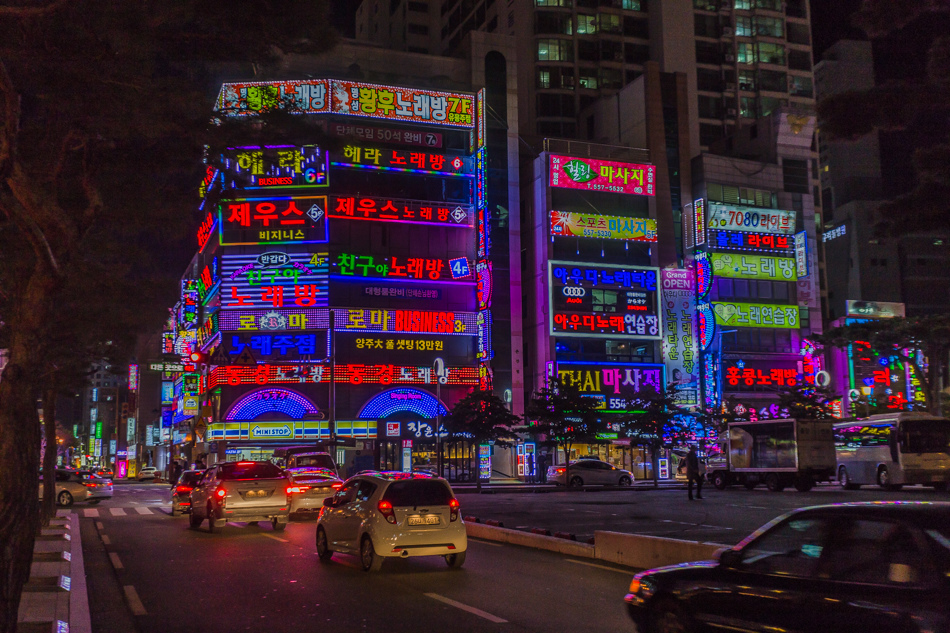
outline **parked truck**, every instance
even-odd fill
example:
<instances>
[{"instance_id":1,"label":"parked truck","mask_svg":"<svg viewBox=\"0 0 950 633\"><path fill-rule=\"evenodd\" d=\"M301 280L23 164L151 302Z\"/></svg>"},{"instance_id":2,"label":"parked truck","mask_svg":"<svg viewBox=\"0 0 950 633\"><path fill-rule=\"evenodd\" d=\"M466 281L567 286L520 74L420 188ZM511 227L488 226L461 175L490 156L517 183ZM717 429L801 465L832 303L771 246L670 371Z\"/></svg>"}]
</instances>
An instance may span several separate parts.
<instances>
[{"instance_id":1,"label":"parked truck","mask_svg":"<svg viewBox=\"0 0 950 633\"><path fill-rule=\"evenodd\" d=\"M719 441L720 452L707 459L706 478L719 490L731 485L740 484L751 490L763 482L770 491L780 491L790 485L803 492L810 490L816 482L831 479L835 474L836 459L832 420L812 420L781 419L777 420L746 421L729 423L727 433Z\"/></svg>"}]
</instances>

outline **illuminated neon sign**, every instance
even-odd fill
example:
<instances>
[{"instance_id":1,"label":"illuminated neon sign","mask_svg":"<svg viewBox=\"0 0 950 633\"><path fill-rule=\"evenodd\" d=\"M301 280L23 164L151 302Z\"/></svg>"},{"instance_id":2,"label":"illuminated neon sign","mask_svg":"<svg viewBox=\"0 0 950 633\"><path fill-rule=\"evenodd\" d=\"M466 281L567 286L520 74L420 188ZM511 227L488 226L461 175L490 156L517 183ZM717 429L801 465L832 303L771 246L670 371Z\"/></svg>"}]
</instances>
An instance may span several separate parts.
<instances>
[{"instance_id":1,"label":"illuminated neon sign","mask_svg":"<svg viewBox=\"0 0 950 633\"><path fill-rule=\"evenodd\" d=\"M454 278L451 266L446 265L445 260L432 258L378 257L371 255L359 255L343 253L336 256L334 275L368 278L399 279L406 281L473 281L471 272L461 278Z\"/></svg>"},{"instance_id":2,"label":"illuminated neon sign","mask_svg":"<svg viewBox=\"0 0 950 633\"><path fill-rule=\"evenodd\" d=\"M799 327L799 306L796 306L726 302L713 302L713 310L717 324L725 326L737 326L767 328L794 329Z\"/></svg>"},{"instance_id":3,"label":"illuminated neon sign","mask_svg":"<svg viewBox=\"0 0 950 633\"><path fill-rule=\"evenodd\" d=\"M708 294L711 288L712 276L712 267L708 255L705 251L699 251L695 253L695 266L697 290L697 294L700 299L705 298Z\"/></svg>"},{"instance_id":4,"label":"illuminated neon sign","mask_svg":"<svg viewBox=\"0 0 950 633\"><path fill-rule=\"evenodd\" d=\"M791 255L793 248L793 241L786 235L767 233L752 233L709 229L709 247L716 250L736 250Z\"/></svg>"},{"instance_id":5,"label":"illuminated neon sign","mask_svg":"<svg viewBox=\"0 0 950 633\"><path fill-rule=\"evenodd\" d=\"M294 111L306 114L322 113L328 110L329 101L328 97L330 81L326 79L310 79L297 81L247 82L223 84L216 101L215 111L228 115L250 115L273 109L279 109L286 103L291 104Z\"/></svg>"},{"instance_id":6,"label":"illuminated neon sign","mask_svg":"<svg viewBox=\"0 0 950 633\"><path fill-rule=\"evenodd\" d=\"M624 163L613 161L565 156L551 154L549 158L549 186L554 187L654 196L655 192L656 169L655 165Z\"/></svg>"},{"instance_id":7,"label":"illuminated neon sign","mask_svg":"<svg viewBox=\"0 0 950 633\"><path fill-rule=\"evenodd\" d=\"M636 409L638 399L654 398L664 390L664 366L656 364L618 363L606 363L602 364L560 361L556 363L558 376L567 384L576 387L582 395L593 397L600 403L599 408L608 411L627 411Z\"/></svg>"},{"instance_id":8,"label":"illuminated neon sign","mask_svg":"<svg viewBox=\"0 0 950 633\"><path fill-rule=\"evenodd\" d=\"M339 332L336 337L337 355L352 361L378 362L382 360L395 360L402 363L421 364L430 362L436 355L442 357L449 364L462 365L475 362L475 337L420 335L369 334L353 332Z\"/></svg>"},{"instance_id":9,"label":"illuminated neon sign","mask_svg":"<svg viewBox=\"0 0 950 633\"><path fill-rule=\"evenodd\" d=\"M284 189L319 188L328 186L328 155L321 147L311 145L299 147L287 146L254 146L229 149L220 159L220 166L226 177L226 185L235 186L244 190L269 189L279 190Z\"/></svg>"},{"instance_id":10,"label":"illuminated neon sign","mask_svg":"<svg viewBox=\"0 0 950 633\"><path fill-rule=\"evenodd\" d=\"M329 366L320 364L302 365L281 365L259 364L255 366L221 366L213 368L208 378L206 389L212 389L222 385L245 385L328 383L330 376ZM366 364L337 364L334 370L335 382L353 384L434 384L439 379L433 374L431 366L402 366L387 364L370 365ZM448 367L447 385L478 385L478 369L471 367Z\"/></svg>"},{"instance_id":11,"label":"illuminated neon sign","mask_svg":"<svg viewBox=\"0 0 950 633\"><path fill-rule=\"evenodd\" d=\"M375 396L364 405L357 417L363 419L378 419L385 418L395 413L408 411L429 419L434 418L440 414L445 415L447 412L445 408L433 395L417 389L407 388L391 389ZM400 424L396 423L387 423L387 437L400 437ZM396 424L390 428L389 424Z\"/></svg>"},{"instance_id":12,"label":"illuminated neon sign","mask_svg":"<svg viewBox=\"0 0 950 633\"><path fill-rule=\"evenodd\" d=\"M315 333L267 334L253 334L238 333L229 335L224 339L227 343L225 347L226 353L234 357L240 356L245 349L250 349L253 356L257 360L274 357L278 362L290 362L298 360L309 359L318 353L321 358L329 355L329 343L325 332Z\"/></svg>"},{"instance_id":13,"label":"illuminated neon sign","mask_svg":"<svg viewBox=\"0 0 950 633\"><path fill-rule=\"evenodd\" d=\"M129 390L134 392L138 390L139 386L139 365L135 364L130 364L128 368L128 386Z\"/></svg>"},{"instance_id":14,"label":"illuminated neon sign","mask_svg":"<svg viewBox=\"0 0 950 633\"><path fill-rule=\"evenodd\" d=\"M209 240L215 225L216 217L210 210L200 225L197 233L198 247L199 252L203 250Z\"/></svg>"},{"instance_id":15,"label":"illuminated neon sign","mask_svg":"<svg viewBox=\"0 0 950 633\"><path fill-rule=\"evenodd\" d=\"M808 274L807 238L807 231L801 231L794 236L796 270L798 278L805 278Z\"/></svg>"},{"instance_id":16,"label":"illuminated neon sign","mask_svg":"<svg viewBox=\"0 0 950 633\"><path fill-rule=\"evenodd\" d=\"M204 305L208 300L212 296L220 281L219 270L219 257L215 255L203 269L197 280L196 288L200 302Z\"/></svg>"},{"instance_id":17,"label":"illuminated neon sign","mask_svg":"<svg viewBox=\"0 0 950 633\"><path fill-rule=\"evenodd\" d=\"M712 253L709 257L713 267L714 274L720 277L744 279L755 279L785 281L796 280L795 259L760 255L744 254Z\"/></svg>"},{"instance_id":18,"label":"illuminated neon sign","mask_svg":"<svg viewBox=\"0 0 950 633\"><path fill-rule=\"evenodd\" d=\"M443 226L458 226L470 228L474 225L474 211L470 205L456 205L418 201L370 197L343 196L332 196L328 212L329 217L337 219L347 219L370 220L424 224Z\"/></svg>"},{"instance_id":19,"label":"illuminated neon sign","mask_svg":"<svg viewBox=\"0 0 950 633\"><path fill-rule=\"evenodd\" d=\"M789 235L794 234L795 224L795 211L788 210L766 209L720 203L710 200L708 211L708 228L763 233L779 233Z\"/></svg>"},{"instance_id":20,"label":"illuminated neon sign","mask_svg":"<svg viewBox=\"0 0 950 633\"><path fill-rule=\"evenodd\" d=\"M765 361L723 360L724 373L723 391L773 391L778 388L789 387L799 384L801 375L794 361Z\"/></svg>"},{"instance_id":21,"label":"illuminated neon sign","mask_svg":"<svg viewBox=\"0 0 950 633\"><path fill-rule=\"evenodd\" d=\"M486 148L482 147L475 155L476 176L476 189L475 193L476 205L477 209L485 209L487 202L487 169Z\"/></svg>"},{"instance_id":22,"label":"illuminated neon sign","mask_svg":"<svg viewBox=\"0 0 950 633\"><path fill-rule=\"evenodd\" d=\"M374 166L386 170L427 172L435 175L452 176L473 176L475 172L474 160L470 157L450 154L389 149L367 148L347 144L343 149L342 161L330 163L336 167Z\"/></svg>"},{"instance_id":23,"label":"illuminated neon sign","mask_svg":"<svg viewBox=\"0 0 950 633\"><path fill-rule=\"evenodd\" d=\"M703 245L706 241L705 220L705 201L702 197L694 201L693 210L693 221L695 246Z\"/></svg>"},{"instance_id":24,"label":"illuminated neon sign","mask_svg":"<svg viewBox=\"0 0 950 633\"><path fill-rule=\"evenodd\" d=\"M436 300L441 298L442 294L441 290L435 289L423 289L389 286L365 286L362 293L367 296L399 298L402 299L419 299Z\"/></svg>"},{"instance_id":25,"label":"illuminated neon sign","mask_svg":"<svg viewBox=\"0 0 950 633\"><path fill-rule=\"evenodd\" d=\"M673 398L677 404L689 406L698 404L698 376L696 347L697 343L693 320L696 305L695 278L693 271L688 269L665 269L661 270L661 303L663 311L663 340L662 349L664 362L670 381L674 386Z\"/></svg>"},{"instance_id":26,"label":"illuminated neon sign","mask_svg":"<svg viewBox=\"0 0 950 633\"><path fill-rule=\"evenodd\" d=\"M492 284L491 267L491 262L483 260L476 263L476 276L477 280L476 291L477 304L480 311L491 307Z\"/></svg>"},{"instance_id":27,"label":"illuminated neon sign","mask_svg":"<svg viewBox=\"0 0 950 633\"><path fill-rule=\"evenodd\" d=\"M178 323L182 329L189 330L195 328L198 322L198 307L199 303L198 284L197 280L191 279L185 279L181 281L181 299L179 303Z\"/></svg>"},{"instance_id":28,"label":"illuminated neon sign","mask_svg":"<svg viewBox=\"0 0 950 633\"><path fill-rule=\"evenodd\" d=\"M470 312L334 308L335 327L336 331L371 332L386 332L416 334L477 335L477 315ZM270 332L292 330L329 329L329 309L287 309L282 310L230 310L220 312L220 328L224 331Z\"/></svg>"},{"instance_id":29,"label":"illuminated neon sign","mask_svg":"<svg viewBox=\"0 0 950 633\"><path fill-rule=\"evenodd\" d=\"M222 276L221 304L224 309L243 308L280 308L294 306L303 307L326 307L328 300L328 257L326 253L292 253L274 252L261 254L226 254L222 256Z\"/></svg>"},{"instance_id":30,"label":"illuminated neon sign","mask_svg":"<svg viewBox=\"0 0 950 633\"><path fill-rule=\"evenodd\" d=\"M287 243L327 243L327 227L326 218L327 196L287 196L282 197L239 198L222 202L218 207L220 243L224 245L241 245Z\"/></svg>"},{"instance_id":31,"label":"illuminated neon sign","mask_svg":"<svg viewBox=\"0 0 950 633\"><path fill-rule=\"evenodd\" d=\"M583 263L549 261L550 314L550 333L565 336L582 336L604 338L627 337L650 339L661 339L657 302L658 269L592 265Z\"/></svg>"},{"instance_id":32,"label":"illuminated neon sign","mask_svg":"<svg viewBox=\"0 0 950 633\"><path fill-rule=\"evenodd\" d=\"M593 214L550 211L550 234L557 237L592 237L596 238L651 242L657 242L656 221L648 218L631 218Z\"/></svg>"},{"instance_id":33,"label":"illuminated neon sign","mask_svg":"<svg viewBox=\"0 0 950 633\"><path fill-rule=\"evenodd\" d=\"M822 242L830 241L842 236L846 235L847 231L847 225L843 224L839 226L826 231L822 235Z\"/></svg>"},{"instance_id":34,"label":"illuminated neon sign","mask_svg":"<svg viewBox=\"0 0 950 633\"><path fill-rule=\"evenodd\" d=\"M253 420L265 414L278 413L284 414L294 420L301 420L307 415L314 415L320 413L314 404L306 397L296 392L287 389L277 388L255 390L242 396L234 402L224 419L229 421L238 420Z\"/></svg>"}]
</instances>

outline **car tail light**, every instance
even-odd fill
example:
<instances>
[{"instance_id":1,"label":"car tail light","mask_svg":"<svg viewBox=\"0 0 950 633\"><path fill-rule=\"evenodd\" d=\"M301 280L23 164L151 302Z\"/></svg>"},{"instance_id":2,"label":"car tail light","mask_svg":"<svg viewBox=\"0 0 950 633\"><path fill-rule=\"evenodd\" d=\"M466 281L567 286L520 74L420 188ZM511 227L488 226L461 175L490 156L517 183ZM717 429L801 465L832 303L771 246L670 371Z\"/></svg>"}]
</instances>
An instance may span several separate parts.
<instances>
[{"instance_id":1,"label":"car tail light","mask_svg":"<svg viewBox=\"0 0 950 633\"><path fill-rule=\"evenodd\" d=\"M566 472L566 469L562 468L558 468L554 471L558 474L562 474Z\"/></svg>"},{"instance_id":2,"label":"car tail light","mask_svg":"<svg viewBox=\"0 0 950 633\"><path fill-rule=\"evenodd\" d=\"M190 493L193 489L192 487L183 485L178 485L180 486L176 486L176 492L177 494L181 494Z\"/></svg>"},{"instance_id":3,"label":"car tail light","mask_svg":"<svg viewBox=\"0 0 950 633\"><path fill-rule=\"evenodd\" d=\"M310 486L293 486L288 488L288 493L301 493L305 492L310 489Z\"/></svg>"},{"instance_id":4,"label":"car tail light","mask_svg":"<svg viewBox=\"0 0 950 633\"><path fill-rule=\"evenodd\" d=\"M387 522L396 525L396 520L393 507L390 501L382 500L378 502L378 509L381 514L386 518Z\"/></svg>"},{"instance_id":5,"label":"car tail light","mask_svg":"<svg viewBox=\"0 0 950 633\"><path fill-rule=\"evenodd\" d=\"M97 484L84 482L83 486L94 488L98 485Z\"/></svg>"},{"instance_id":6,"label":"car tail light","mask_svg":"<svg viewBox=\"0 0 950 633\"><path fill-rule=\"evenodd\" d=\"M455 497L449 501L450 513L450 521L454 522L454 521L458 520L459 514L460 503Z\"/></svg>"},{"instance_id":7,"label":"car tail light","mask_svg":"<svg viewBox=\"0 0 950 633\"><path fill-rule=\"evenodd\" d=\"M331 485L334 490L338 490L342 488L344 484L340 483L335 483Z\"/></svg>"},{"instance_id":8,"label":"car tail light","mask_svg":"<svg viewBox=\"0 0 950 633\"><path fill-rule=\"evenodd\" d=\"M219 504L223 506L225 504L227 491L222 487L217 487L214 493L214 496L217 500Z\"/></svg>"}]
</instances>

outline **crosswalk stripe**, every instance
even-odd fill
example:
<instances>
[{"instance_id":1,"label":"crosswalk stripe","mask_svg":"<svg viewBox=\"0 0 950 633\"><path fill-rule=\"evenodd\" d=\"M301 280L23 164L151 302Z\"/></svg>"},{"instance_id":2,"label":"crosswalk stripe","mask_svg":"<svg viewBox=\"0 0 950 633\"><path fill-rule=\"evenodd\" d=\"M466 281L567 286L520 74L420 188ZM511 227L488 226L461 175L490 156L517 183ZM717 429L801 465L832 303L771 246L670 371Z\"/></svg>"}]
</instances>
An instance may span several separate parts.
<instances>
[{"instance_id":1,"label":"crosswalk stripe","mask_svg":"<svg viewBox=\"0 0 950 633\"><path fill-rule=\"evenodd\" d=\"M149 508L145 507L137 507L135 509L138 514L152 514L152 512Z\"/></svg>"},{"instance_id":2,"label":"crosswalk stripe","mask_svg":"<svg viewBox=\"0 0 950 633\"><path fill-rule=\"evenodd\" d=\"M126 515L125 511L121 508L110 508L110 513L114 516L122 516Z\"/></svg>"},{"instance_id":3,"label":"crosswalk stripe","mask_svg":"<svg viewBox=\"0 0 950 633\"><path fill-rule=\"evenodd\" d=\"M86 508L88 509L84 509L84 516L88 518L97 517L99 517L99 514L98 509L94 509Z\"/></svg>"}]
</instances>

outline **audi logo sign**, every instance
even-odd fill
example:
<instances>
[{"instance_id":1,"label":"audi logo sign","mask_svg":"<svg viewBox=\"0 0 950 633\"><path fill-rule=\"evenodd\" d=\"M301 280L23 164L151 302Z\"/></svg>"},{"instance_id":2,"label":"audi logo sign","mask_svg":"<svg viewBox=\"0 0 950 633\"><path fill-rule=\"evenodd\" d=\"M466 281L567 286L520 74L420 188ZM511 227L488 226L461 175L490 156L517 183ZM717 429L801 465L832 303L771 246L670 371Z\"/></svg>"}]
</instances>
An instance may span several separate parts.
<instances>
[{"instance_id":1,"label":"audi logo sign","mask_svg":"<svg viewBox=\"0 0 950 633\"><path fill-rule=\"evenodd\" d=\"M563 295L569 297L582 297L586 295L586 289L582 287L576 286L564 286L562 290Z\"/></svg>"}]
</instances>

